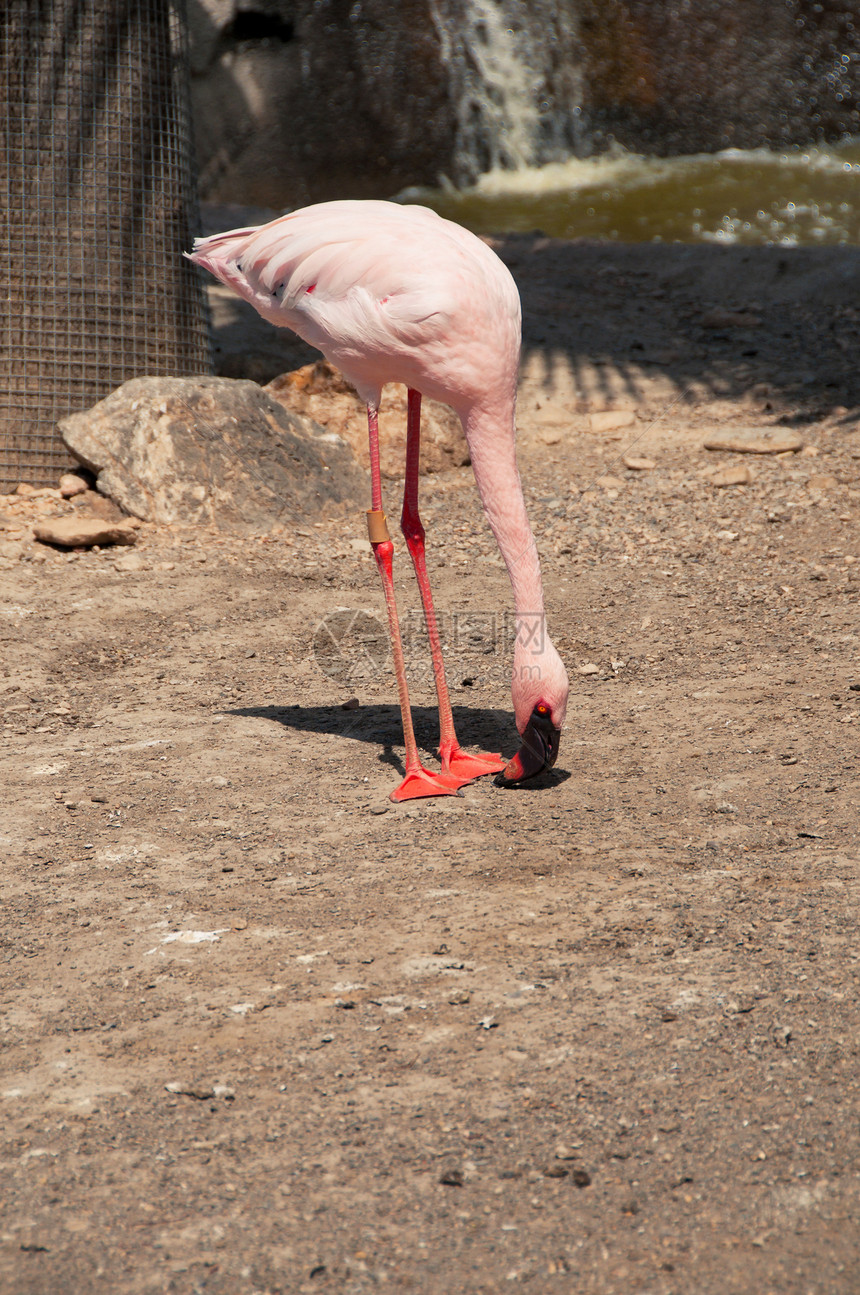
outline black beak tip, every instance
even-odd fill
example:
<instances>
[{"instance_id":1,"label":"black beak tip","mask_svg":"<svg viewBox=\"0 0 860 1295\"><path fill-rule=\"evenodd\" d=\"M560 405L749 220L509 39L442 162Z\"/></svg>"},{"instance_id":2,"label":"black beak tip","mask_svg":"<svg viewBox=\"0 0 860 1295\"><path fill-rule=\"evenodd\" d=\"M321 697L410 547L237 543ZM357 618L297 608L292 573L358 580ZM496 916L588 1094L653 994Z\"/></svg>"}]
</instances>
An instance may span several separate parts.
<instances>
[{"instance_id":1,"label":"black beak tip","mask_svg":"<svg viewBox=\"0 0 860 1295\"><path fill-rule=\"evenodd\" d=\"M495 777L493 785L508 788L530 781L554 766L558 754L561 730L554 726L548 714L535 707L523 733L521 747L502 772Z\"/></svg>"}]
</instances>

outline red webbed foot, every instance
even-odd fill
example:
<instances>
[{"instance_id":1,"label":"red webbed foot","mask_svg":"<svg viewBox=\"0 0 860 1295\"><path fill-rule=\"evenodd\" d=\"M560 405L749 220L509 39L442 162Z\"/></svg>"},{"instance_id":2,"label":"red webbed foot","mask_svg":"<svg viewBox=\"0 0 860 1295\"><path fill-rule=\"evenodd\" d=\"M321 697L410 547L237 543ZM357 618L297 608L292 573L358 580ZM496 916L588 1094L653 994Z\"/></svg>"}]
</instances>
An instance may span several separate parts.
<instances>
[{"instance_id":1,"label":"red webbed foot","mask_svg":"<svg viewBox=\"0 0 860 1295\"><path fill-rule=\"evenodd\" d=\"M435 773L419 765L418 769L408 771L401 784L390 793L390 799L395 802L426 797L457 794L459 788L472 781L472 777L447 772Z\"/></svg>"},{"instance_id":2,"label":"red webbed foot","mask_svg":"<svg viewBox=\"0 0 860 1295\"><path fill-rule=\"evenodd\" d=\"M506 766L499 753L479 753L473 754L463 751L459 746L455 746L448 752L440 752L442 763L443 773L456 775L471 780L488 774L502 771Z\"/></svg>"}]
</instances>

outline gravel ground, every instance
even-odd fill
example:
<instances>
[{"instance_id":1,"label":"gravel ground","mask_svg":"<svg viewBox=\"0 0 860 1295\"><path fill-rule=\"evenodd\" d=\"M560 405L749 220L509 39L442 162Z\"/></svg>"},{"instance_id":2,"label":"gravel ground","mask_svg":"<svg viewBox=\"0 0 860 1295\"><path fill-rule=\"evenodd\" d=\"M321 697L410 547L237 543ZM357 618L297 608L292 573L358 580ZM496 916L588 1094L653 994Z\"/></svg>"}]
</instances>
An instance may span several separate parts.
<instances>
[{"instance_id":1,"label":"gravel ground","mask_svg":"<svg viewBox=\"0 0 860 1295\"><path fill-rule=\"evenodd\" d=\"M141 525L134 548L64 553L32 541L32 524L69 507L51 494L0 499L3 756L3 1175L0 1288L18 1295L84 1295L556 1291L610 1295L848 1295L860 1289L858 1097L860 665L858 661L860 390L856 376L858 252L559 245L535 236L502 245L522 286L527 320L521 396L521 467L545 569L550 627L573 681L558 767L535 788L503 792L484 779L455 798L390 805L403 760L393 678L357 634L381 622L382 598L356 509L254 537ZM464 745L512 752L517 745L506 679L511 620L507 580L465 466L424 479L430 570L448 645L449 678ZM307 356L214 293L224 369L267 378ZM404 545L396 557L419 740L433 760L436 709ZM706 440L752 435L798 435L799 449L765 456L704 449ZM320 624L336 625L337 652L323 652ZM715 485L726 468L747 484Z\"/></svg>"}]
</instances>

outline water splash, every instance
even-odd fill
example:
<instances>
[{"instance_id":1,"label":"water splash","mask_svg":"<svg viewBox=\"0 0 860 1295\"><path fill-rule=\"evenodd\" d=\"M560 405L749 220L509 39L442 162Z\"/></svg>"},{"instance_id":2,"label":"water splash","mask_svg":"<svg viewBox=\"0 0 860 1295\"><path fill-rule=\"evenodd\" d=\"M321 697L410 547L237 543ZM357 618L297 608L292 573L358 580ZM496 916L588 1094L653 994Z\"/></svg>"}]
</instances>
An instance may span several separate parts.
<instances>
[{"instance_id":1,"label":"water splash","mask_svg":"<svg viewBox=\"0 0 860 1295\"><path fill-rule=\"evenodd\" d=\"M402 197L422 202L479 232L540 230L555 237L587 237L631 242L666 241L818 246L860 242L860 136L830 147L739 150L665 158L641 156L619 150L603 156L506 171L499 168L478 177L466 190L411 191Z\"/></svg>"}]
</instances>

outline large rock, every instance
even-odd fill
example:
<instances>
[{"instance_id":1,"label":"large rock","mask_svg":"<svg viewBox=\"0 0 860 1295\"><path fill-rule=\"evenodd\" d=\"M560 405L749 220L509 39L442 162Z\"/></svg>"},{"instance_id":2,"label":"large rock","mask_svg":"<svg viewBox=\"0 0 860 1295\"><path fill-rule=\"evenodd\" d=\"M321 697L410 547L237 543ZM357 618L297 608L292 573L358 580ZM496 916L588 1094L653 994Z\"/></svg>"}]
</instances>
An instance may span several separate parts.
<instances>
[{"instance_id":1,"label":"large rock","mask_svg":"<svg viewBox=\"0 0 860 1295\"><path fill-rule=\"evenodd\" d=\"M292 415L251 381L202 377L185 379L145 378L130 380L90 410L61 420L59 427L66 445L80 462L98 475L98 487L129 514L156 523L216 524L248 532L266 529L276 521L299 520L316 515L323 506L346 502L363 503L369 494L366 477L346 443L309 420Z\"/></svg>"},{"instance_id":2,"label":"large rock","mask_svg":"<svg viewBox=\"0 0 860 1295\"><path fill-rule=\"evenodd\" d=\"M137 539L136 527L139 522L109 522L98 518L74 517L50 519L34 527L34 536L40 542L68 548L135 544Z\"/></svg>"}]
</instances>

